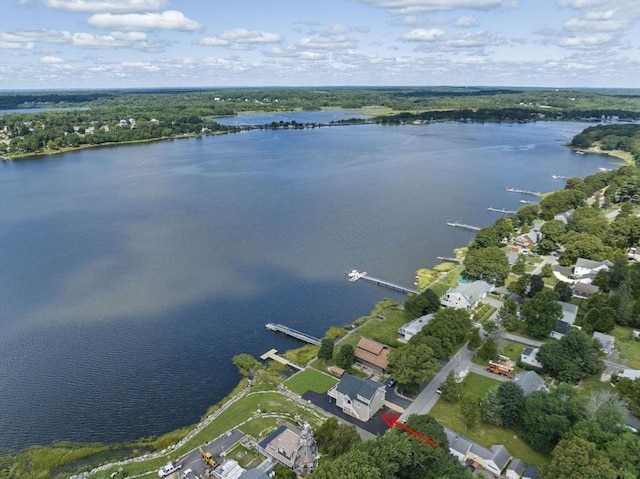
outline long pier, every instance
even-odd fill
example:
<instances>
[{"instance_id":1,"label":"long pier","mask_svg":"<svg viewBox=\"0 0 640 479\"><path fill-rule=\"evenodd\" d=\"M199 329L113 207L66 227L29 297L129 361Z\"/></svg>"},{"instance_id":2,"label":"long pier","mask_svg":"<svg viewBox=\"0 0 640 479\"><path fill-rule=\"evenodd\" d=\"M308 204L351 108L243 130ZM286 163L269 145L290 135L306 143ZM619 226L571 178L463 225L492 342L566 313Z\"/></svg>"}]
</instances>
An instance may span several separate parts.
<instances>
[{"instance_id":1,"label":"long pier","mask_svg":"<svg viewBox=\"0 0 640 479\"><path fill-rule=\"evenodd\" d=\"M443 261L453 262L458 264L462 264L462 260L458 258L438 256L437 259Z\"/></svg>"},{"instance_id":2,"label":"long pier","mask_svg":"<svg viewBox=\"0 0 640 479\"><path fill-rule=\"evenodd\" d=\"M281 324L273 323L268 323L264 326L269 330L277 332L281 332L295 338L314 345L319 346L321 345L321 340L317 338L288 327Z\"/></svg>"},{"instance_id":3,"label":"long pier","mask_svg":"<svg viewBox=\"0 0 640 479\"><path fill-rule=\"evenodd\" d=\"M500 209L489 207L488 206L487 211L502 213L505 214L515 214L516 212L517 211L502 209Z\"/></svg>"},{"instance_id":4,"label":"long pier","mask_svg":"<svg viewBox=\"0 0 640 479\"><path fill-rule=\"evenodd\" d=\"M455 222L447 222L446 225L451 227L455 227L472 231L478 231L482 228L479 227L461 223Z\"/></svg>"},{"instance_id":5,"label":"long pier","mask_svg":"<svg viewBox=\"0 0 640 479\"><path fill-rule=\"evenodd\" d=\"M526 190L519 189L517 188L507 187L506 190L508 192L518 193L523 194L530 195L538 197L542 196L541 192L537 192Z\"/></svg>"},{"instance_id":6,"label":"long pier","mask_svg":"<svg viewBox=\"0 0 640 479\"><path fill-rule=\"evenodd\" d=\"M551 177L553 179L569 179L569 177L560 175L552 174Z\"/></svg>"},{"instance_id":7,"label":"long pier","mask_svg":"<svg viewBox=\"0 0 640 479\"><path fill-rule=\"evenodd\" d=\"M411 293L415 294L419 294L419 291L415 289L405 287L396 283L370 276L365 272L360 272L356 270L352 270L350 273L346 273L347 279L352 282L362 279L371 282L380 286L386 287L392 290L407 294Z\"/></svg>"}]
</instances>

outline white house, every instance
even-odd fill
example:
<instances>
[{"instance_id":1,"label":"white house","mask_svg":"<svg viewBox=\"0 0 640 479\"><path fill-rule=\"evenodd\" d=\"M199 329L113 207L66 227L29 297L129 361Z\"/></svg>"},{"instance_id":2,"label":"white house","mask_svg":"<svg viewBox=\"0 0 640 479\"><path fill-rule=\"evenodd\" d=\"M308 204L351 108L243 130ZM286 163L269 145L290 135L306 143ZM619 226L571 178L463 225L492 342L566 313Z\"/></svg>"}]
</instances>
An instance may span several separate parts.
<instances>
[{"instance_id":1,"label":"white house","mask_svg":"<svg viewBox=\"0 0 640 479\"><path fill-rule=\"evenodd\" d=\"M500 476L512 457L506 448L502 445L494 445L487 449L474 443L467 454L467 458L476 462L497 476Z\"/></svg>"},{"instance_id":2,"label":"white house","mask_svg":"<svg viewBox=\"0 0 640 479\"><path fill-rule=\"evenodd\" d=\"M537 359L537 354L540 348L525 348L522 352L520 356L520 362L525 365L537 368L542 368L542 364Z\"/></svg>"},{"instance_id":3,"label":"white house","mask_svg":"<svg viewBox=\"0 0 640 479\"><path fill-rule=\"evenodd\" d=\"M345 373L338 384L331 388L327 393L332 398L336 399L336 406L341 409L344 413L356 418L364 422L368 421L384 405L386 390L385 386L370 379L361 379L352 375Z\"/></svg>"},{"instance_id":4,"label":"white house","mask_svg":"<svg viewBox=\"0 0 640 479\"><path fill-rule=\"evenodd\" d=\"M404 325L398 329L398 333L403 337L405 341L409 341L412 337L423 329L429 322L434 316L433 314L427 314L416 319Z\"/></svg>"},{"instance_id":5,"label":"white house","mask_svg":"<svg viewBox=\"0 0 640 479\"><path fill-rule=\"evenodd\" d=\"M526 469L526 464L521 460L516 458L511 461L505 472L506 478L511 479L521 479Z\"/></svg>"},{"instance_id":6,"label":"white house","mask_svg":"<svg viewBox=\"0 0 640 479\"><path fill-rule=\"evenodd\" d=\"M601 261L594 261L582 258L578 258L575 264L573 274L576 281L590 284L598 272L602 270L608 271L613 265L609 260Z\"/></svg>"},{"instance_id":7,"label":"white house","mask_svg":"<svg viewBox=\"0 0 640 479\"><path fill-rule=\"evenodd\" d=\"M630 369L624 369L623 371L618 374L618 378L627 378L631 380L640 379L640 370Z\"/></svg>"},{"instance_id":8,"label":"white house","mask_svg":"<svg viewBox=\"0 0 640 479\"><path fill-rule=\"evenodd\" d=\"M486 295L493 288L490 284L484 281L473 281L475 282L459 284L457 287L449 289L441 299L440 301L442 306L458 309L473 309Z\"/></svg>"},{"instance_id":9,"label":"white house","mask_svg":"<svg viewBox=\"0 0 640 479\"><path fill-rule=\"evenodd\" d=\"M566 225L567 224L570 217L575 211L573 208L562 213L555 215L553 219L556 220L560 221Z\"/></svg>"},{"instance_id":10,"label":"white house","mask_svg":"<svg viewBox=\"0 0 640 479\"><path fill-rule=\"evenodd\" d=\"M599 332L595 331L593 334L592 338L600 343L601 347L601 351L607 355L611 354L613 350L615 342L615 338L613 336Z\"/></svg>"}]
</instances>

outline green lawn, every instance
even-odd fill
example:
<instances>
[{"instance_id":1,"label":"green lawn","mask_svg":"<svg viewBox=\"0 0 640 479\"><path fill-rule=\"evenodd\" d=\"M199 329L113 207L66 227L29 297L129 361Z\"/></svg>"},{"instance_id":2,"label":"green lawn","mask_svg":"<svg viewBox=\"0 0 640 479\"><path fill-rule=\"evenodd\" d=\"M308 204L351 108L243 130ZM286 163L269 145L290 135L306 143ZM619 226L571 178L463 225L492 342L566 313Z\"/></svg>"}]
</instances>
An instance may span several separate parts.
<instances>
[{"instance_id":1,"label":"green lawn","mask_svg":"<svg viewBox=\"0 0 640 479\"><path fill-rule=\"evenodd\" d=\"M609 382L604 382L600 381L600 375L588 377L582 380L576 388L579 395L587 398L592 396L601 391L606 390L613 390Z\"/></svg>"},{"instance_id":2,"label":"green lawn","mask_svg":"<svg viewBox=\"0 0 640 479\"><path fill-rule=\"evenodd\" d=\"M619 326L616 326L611 334L616 338L615 344L615 348L620 351L620 359L627 359L627 367L634 369L640 369L640 339L634 339L632 335L632 328L628 328Z\"/></svg>"},{"instance_id":3,"label":"green lawn","mask_svg":"<svg viewBox=\"0 0 640 479\"><path fill-rule=\"evenodd\" d=\"M232 459L238 462L241 467L248 468L257 467L262 461L265 458L254 449L248 449L238 443L234 448L227 452L226 457L228 459Z\"/></svg>"},{"instance_id":4,"label":"green lawn","mask_svg":"<svg viewBox=\"0 0 640 479\"><path fill-rule=\"evenodd\" d=\"M282 355L287 359L295 363L303 366L307 364L310 360L314 359L317 355L319 348L318 346L308 344L299 348L287 351Z\"/></svg>"},{"instance_id":5,"label":"green lawn","mask_svg":"<svg viewBox=\"0 0 640 479\"><path fill-rule=\"evenodd\" d=\"M535 451L528 446L517 434L512 431L489 425L481 422L472 429L466 430L462 418L459 403L449 403L440 399L432 409L429 414L445 426L457 431L471 439L486 447L496 444L503 444L513 457L521 459L526 463L538 465L548 462L550 458L546 455ZM476 397L480 397L492 387L498 385L499 381L471 373L463 380L464 393L470 393Z\"/></svg>"},{"instance_id":6,"label":"green lawn","mask_svg":"<svg viewBox=\"0 0 640 479\"><path fill-rule=\"evenodd\" d=\"M464 266L462 265L456 267L450 271L442 278L430 285L429 288L436 293L440 297L444 295L449 288L456 287L461 276L461 274L464 270Z\"/></svg>"},{"instance_id":7,"label":"green lawn","mask_svg":"<svg viewBox=\"0 0 640 479\"><path fill-rule=\"evenodd\" d=\"M503 347L502 353L501 354L508 357L512 360L517 362L520 358L520 354L521 354L525 347L524 345L510 341L505 341Z\"/></svg>"},{"instance_id":8,"label":"green lawn","mask_svg":"<svg viewBox=\"0 0 640 479\"><path fill-rule=\"evenodd\" d=\"M283 383L288 389L300 395L309 390L320 393L324 393L325 392L338 382L338 380L315 369L307 368L307 369L296 374Z\"/></svg>"},{"instance_id":9,"label":"green lawn","mask_svg":"<svg viewBox=\"0 0 640 479\"><path fill-rule=\"evenodd\" d=\"M389 309L381 313L384 319L378 319L376 316L370 319L358 329L357 334L361 337L366 337L387 345L392 347L396 347L400 345L398 341L398 329L411 320L408 314L404 310L394 309ZM357 339L353 345L357 344Z\"/></svg>"}]
</instances>

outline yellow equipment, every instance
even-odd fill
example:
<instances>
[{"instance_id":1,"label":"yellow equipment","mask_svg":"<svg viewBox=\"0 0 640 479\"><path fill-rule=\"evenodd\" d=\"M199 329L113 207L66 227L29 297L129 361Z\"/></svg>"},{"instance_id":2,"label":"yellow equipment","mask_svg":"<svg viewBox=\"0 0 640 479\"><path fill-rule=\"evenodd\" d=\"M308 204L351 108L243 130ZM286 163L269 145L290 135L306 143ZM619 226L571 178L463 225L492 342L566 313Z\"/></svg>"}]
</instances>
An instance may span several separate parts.
<instances>
[{"instance_id":1,"label":"yellow equipment","mask_svg":"<svg viewBox=\"0 0 640 479\"><path fill-rule=\"evenodd\" d=\"M205 451L200 446L199 451L202 458L203 462L212 468L217 468L218 464L213 457L213 453Z\"/></svg>"}]
</instances>

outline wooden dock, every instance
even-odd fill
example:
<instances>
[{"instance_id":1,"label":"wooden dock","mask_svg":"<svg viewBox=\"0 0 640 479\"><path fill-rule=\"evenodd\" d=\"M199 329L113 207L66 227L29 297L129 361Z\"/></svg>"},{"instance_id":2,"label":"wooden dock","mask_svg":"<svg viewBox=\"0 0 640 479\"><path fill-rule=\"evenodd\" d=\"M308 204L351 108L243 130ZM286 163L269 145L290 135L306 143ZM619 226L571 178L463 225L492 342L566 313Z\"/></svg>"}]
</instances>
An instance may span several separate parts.
<instances>
[{"instance_id":1,"label":"wooden dock","mask_svg":"<svg viewBox=\"0 0 640 479\"><path fill-rule=\"evenodd\" d=\"M368 275L366 272L360 272L356 270L353 270L349 273L345 273L347 278L350 282L354 282L362 279L373 283L377 285L386 287L386 288L406 294L412 293L415 294L421 293L415 289L405 287L396 283L395 283Z\"/></svg>"},{"instance_id":2,"label":"wooden dock","mask_svg":"<svg viewBox=\"0 0 640 479\"><path fill-rule=\"evenodd\" d=\"M265 360L270 359L291 367L299 371L304 370L304 367L290 361L277 354L277 349L272 349L260 356L260 360Z\"/></svg>"},{"instance_id":3,"label":"wooden dock","mask_svg":"<svg viewBox=\"0 0 640 479\"><path fill-rule=\"evenodd\" d=\"M446 225L451 227L455 227L472 231L478 231L482 228L479 227L461 223L455 222L447 222Z\"/></svg>"},{"instance_id":4,"label":"wooden dock","mask_svg":"<svg viewBox=\"0 0 640 479\"><path fill-rule=\"evenodd\" d=\"M313 345L320 346L321 340L315 337L280 324L274 323L267 323L265 326L268 330L285 333L287 335L303 341Z\"/></svg>"},{"instance_id":5,"label":"wooden dock","mask_svg":"<svg viewBox=\"0 0 640 479\"><path fill-rule=\"evenodd\" d=\"M489 207L488 206L487 211L488 211L506 214L514 214L517 212L513 210L500 209Z\"/></svg>"},{"instance_id":6,"label":"wooden dock","mask_svg":"<svg viewBox=\"0 0 640 479\"><path fill-rule=\"evenodd\" d=\"M524 194L538 197L542 197L542 192L537 192L526 190L516 188L508 187L507 186L506 191L509 192Z\"/></svg>"}]
</instances>

